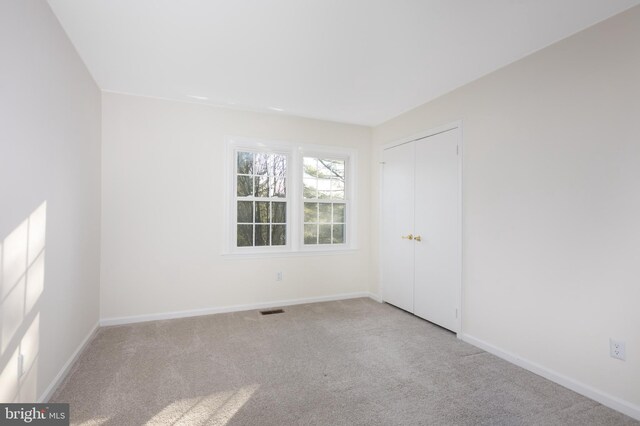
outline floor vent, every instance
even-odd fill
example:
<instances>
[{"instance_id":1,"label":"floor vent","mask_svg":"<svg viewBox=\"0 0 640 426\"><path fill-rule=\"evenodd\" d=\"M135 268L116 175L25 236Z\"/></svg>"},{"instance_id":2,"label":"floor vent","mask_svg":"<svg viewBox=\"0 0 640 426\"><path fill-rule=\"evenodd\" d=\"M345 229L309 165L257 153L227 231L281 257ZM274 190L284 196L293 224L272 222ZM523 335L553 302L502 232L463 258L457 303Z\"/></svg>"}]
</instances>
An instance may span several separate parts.
<instances>
[{"instance_id":1,"label":"floor vent","mask_svg":"<svg viewBox=\"0 0 640 426\"><path fill-rule=\"evenodd\" d=\"M276 309L272 310L268 310L259 312L263 315L268 315L284 313L284 310L282 309Z\"/></svg>"}]
</instances>

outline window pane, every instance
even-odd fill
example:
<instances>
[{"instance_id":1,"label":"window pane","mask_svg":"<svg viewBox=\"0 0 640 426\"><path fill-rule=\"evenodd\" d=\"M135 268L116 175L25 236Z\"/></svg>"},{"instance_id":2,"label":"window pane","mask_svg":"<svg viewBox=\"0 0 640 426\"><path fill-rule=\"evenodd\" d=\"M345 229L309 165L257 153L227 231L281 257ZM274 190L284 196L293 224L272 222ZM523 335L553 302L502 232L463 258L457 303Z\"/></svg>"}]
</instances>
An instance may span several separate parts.
<instances>
[{"instance_id":1,"label":"window pane","mask_svg":"<svg viewBox=\"0 0 640 426\"><path fill-rule=\"evenodd\" d=\"M237 225L237 246L240 247L253 246L253 225Z\"/></svg>"},{"instance_id":2,"label":"window pane","mask_svg":"<svg viewBox=\"0 0 640 426\"><path fill-rule=\"evenodd\" d=\"M236 153L236 208L236 238L238 247L257 246L281 246L287 243L287 195L287 175L288 159L287 155L273 152L261 152L257 153L245 151ZM251 196L251 201L242 198ZM269 197L280 201L270 201ZM263 200L257 202L253 197Z\"/></svg>"},{"instance_id":3,"label":"window pane","mask_svg":"<svg viewBox=\"0 0 640 426\"><path fill-rule=\"evenodd\" d=\"M238 152L237 163L237 174L252 174L253 168L253 153L247 152Z\"/></svg>"},{"instance_id":4,"label":"window pane","mask_svg":"<svg viewBox=\"0 0 640 426\"><path fill-rule=\"evenodd\" d=\"M334 203L333 206L333 222L336 223L345 223L345 204Z\"/></svg>"},{"instance_id":5,"label":"window pane","mask_svg":"<svg viewBox=\"0 0 640 426\"><path fill-rule=\"evenodd\" d=\"M272 202L272 223L286 223L286 202Z\"/></svg>"},{"instance_id":6,"label":"window pane","mask_svg":"<svg viewBox=\"0 0 640 426\"><path fill-rule=\"evenodd\" d=\"M272 225L272 245L275 246L286 245L286 225Z\"/></svg>"},{"instance_id":7,"label":"window pane","mask_svg":"<svg viewBox=\"0 0 640 426\"><path fill-rule=\"evenodd\" d=\"M251 196L253 193L253 178L250 176L237 176L237 196L243 197L246 196Z\"/></svg>"},{"instance_id":8,"label":"window pane","mask_svg":"<svg viewBox=\"0 0 640 426\"><path fill-rule=\"evenodd\" d=\"M286 197L286 179L284 178L271 178L272 189L271 190L271 196L274 197L282 198Z\"/></svg>"},{"instance_id":9,"label":"window pane","mask_svg":"<svg viewBox=\"0 0 640 426\"><path fill-rule=\"evenodd\" d=\"M317 222L318 218L317 214L318 212L318 203L304 203L304 222Z\"/></svg>"},{"instance_id":10,"label":"window pane","mask_svg":"<svg viewBox=\"0 0 640 426\"><path fill-rule=\"evenodd\" d=\"M331 189L334 191L344 191L344 181L337 179L332 179L331 182Z\"/></svg>"},{"instance_id":11,"label":"window pane","mask_svg":"<svg viewBox=\"0 0 640 426\"><path fill-rule=\"evenodd\" d=\"M330 244L331 242L331 233L332 225L326 225L320 224L319 227L318 238L319 236L319 244Z\"/></svg>"},{"instance_id":12,"label":"window pane","mask_svg":"<svg viewBox=\"0 0 640 426\"><path fill-rule=\"evenodd\" d=\"M269 178L267 177L255 177L255 192L254 196L257 197L269 197Z\"/></svg>"},{"instance_id":13,"label":"window pane","mask_svg":"<svg viewBox=\"0 0 640 426\"><path fill-rule=\"evenodd\" d=\"M331 193L331 197L332 199L343 200L344 198L344 191L332 191Z\"/></svg>"},{"instance_id":14,"label":"window pane","mask_svg":"<svg viewBox=\"0 0 640 426\"><path fill-rule=\"evenodd\" d=\"M253 201L238 201L237 206L237 223L253 223Z\"/></svg>"},{"instance_id":15,"label":"window pane","mask_svg":"<svg viewBox=\"0 0 640 426\"><path fill-rule=\"evenodd\" d=\"M263 202L256 202L255 211L255 223L270 223L270 209L269 202Z\"/></svg>"},{"instance_id":16,"label":"window pane","mask_svg":"<svg viewBox=\"0 0 640 426\"><path fill-rule=\"evenodd\" d=\"M331 180L329 179L318 179L318 183L317 184L318 190L325 191L327 191L331 189Z\"/></svg>"},{"instance_id":17,"label":"window pane","mask_svg":"<svg viewBox=\"0 0 640 426\"><path fill-rule=\"evenodd\" d=\"M331 223L332 219L332 205L329 203L320 203L319 206L319 222L322 223Z\"/></svg>"},{"instance_id":18,"label":"window pane","mask_svg":"<svg viewBox=\"0 0 640 426\"><path fill-rule=\"evenodd\" d=\"M267 175L268 171L268 165L270 154L258 153L255 156L254 174L259 175Z\"/></svg>"},{"instance_id":19,"label":"window pane","mask_svg":"<svg viewBox=\"0 0 640 426\"><path fill-rule=\"evenodd\" d=\"M334 174L334 176L339 178L344 181L345 171L345 163L344 159L339 161L334 161L332 166L332 170Z\"/></svg>"},{"instance_id":20,"label":"window pane","mask_svg":"<svg viewBox=\"0 0 640 426\"><path fill-rule=\"evenodd\" d=\"M270 225L255 225L255 246L266 246L270 245L269 230L270 232Z\"/></svg>"},{"instance_id":21,"label":"window pane","mask_svg":"<svg viewBox=\"0 0 640 426\"><path fill-rule=\"evenodd\" d=\"M304 198L317 198L317 179L313 178L306 178L303 180L304 186L304 193L303 191Z\"/></svg>"},{"instance_id":22,"label":"window pane","mask_svg":"<svg viewBox=\"0 0 640 426\"><path fill-rule=\"evenodd\" d=\"M304 243L307 244L317 244L317 240L318 234L317 225L313 224L315 225L304 225Z\"/></svg>"},{"instance_id":23,"label":"window pane","mask_svg":"<svg viewBox=\"0 0 640 426\"><path fill-rule=\"evenodd\" d=\"M344 226L346 225L333 225L333 232L332 243L336 244L340 244L344 243Z\"/></svg>"},{"instance_id":24,"label":"window pane","mask_svg":"<svg viewBox=\"0 0 640 426\"><path fill-rule=\"evenodd\" d=\"M310 177L317 177L317 160L316 158L304 157L303 162L304 178Z\"/></svg>"},{"instance_id":25,"label":"window pane","mask_svg":"<svg viewBox=\"0 0 640 426\"><path fill-rule=\"evenodd\" d=\"M331 180L329 179L318 179L318 198L322 199L326 199L330 198L331 194Z\"/></svg>"},{"instance_id":26,"label":"window pane","mask_svg":"<svg viewBox=\"0 0 640 426\"><path fill-rule=\"evenodd\" d=\"M269 165L268 174L272 176L281 177L286 176L286 156L282 155L271 155L269 159Z\"/></svg>"},{"instance_id":27,"label":"window pane","mask_svg":"<svg viewBox=\"0 0 640 426\"><path fill-rule=\"evenodd\" d=\"M317 175L321 178L330 178L333 174L330 168L331 166L331 161L320 159L318 159Z\"/></svg>"}]
</instances>

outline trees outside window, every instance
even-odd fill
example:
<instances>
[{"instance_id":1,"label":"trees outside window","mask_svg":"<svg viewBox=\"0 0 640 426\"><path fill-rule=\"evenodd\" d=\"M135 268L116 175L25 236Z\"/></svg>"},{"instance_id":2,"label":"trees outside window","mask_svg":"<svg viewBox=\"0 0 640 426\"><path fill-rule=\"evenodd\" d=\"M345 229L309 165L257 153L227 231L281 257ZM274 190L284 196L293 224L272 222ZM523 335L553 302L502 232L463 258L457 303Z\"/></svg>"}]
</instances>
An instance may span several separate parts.
<instances>
[{"instance_id":1,"label":"trees outside window","mask_svg":"<svg viewBox=\"0 0 640 426\"><path fill-rule=\"evenodd\" d=\"M348 149L304 146L284 143L229 138L231 174L229 173L231 191L228 209L228 252L236 254L297 252L348 249L354 248L354 234L349 221L353 214L354 174L354 152Z\"/></svg>"},{"instance_id":2,"label":"trees outside window","mask_svg":"<svg viewBox=\"0 0 640 426\"><path fill-rule=\"evenodd\" d=\"M303 187L304 209L304 245L339 244L345 244L346 207L345 190L345 160L313 157L303 157Z\"/></svg>"},{"instance_id":3,"label":"trees outside window","mask_svg":"<svg viewBox=\"0 0 640 426\"><path fill-rule=\"evenodd\" d=\"M237 213L236 217L237 235L237 247L268 246L284 246L287 242L287 157L281 154L239 151L236 156L236 197Z\"/></svg>"}]
</instances>

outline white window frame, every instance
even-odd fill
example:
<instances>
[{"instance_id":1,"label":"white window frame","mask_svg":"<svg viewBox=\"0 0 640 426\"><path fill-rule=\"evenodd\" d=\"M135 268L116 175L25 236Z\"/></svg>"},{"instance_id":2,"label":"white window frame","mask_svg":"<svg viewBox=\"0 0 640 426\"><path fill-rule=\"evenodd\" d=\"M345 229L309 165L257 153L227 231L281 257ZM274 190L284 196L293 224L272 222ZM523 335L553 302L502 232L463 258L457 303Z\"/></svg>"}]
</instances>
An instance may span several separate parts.
<instances>
[{"instance_id":1,"label":"white window frame","mask_svg":"<svg viewBox=\"0 0 640 426\"><path fill-rule=\"evenodd\" d=\"M222 254L232 256L255 256L259 257L319 254L334 254L341 251L352 251L357 249L356 199L357 153L354 149L331 146L323 146L231 136L226 136L226 148L223 183L225 188L223 224L225 237ZM243 151L285 154L287 159L286 186L286 197L280 200L287 202L287 243L283 246L261 246L237 247L237 187L237 152ZM345 244L304 245L304 238L303 160L305 156L345 160L345 201L346 205L345 232Z\"/></svg>"},{"instance_id":2,"label":"white window frame","mask_svg":"<svg viewBox=\"0 0 640 426\"><path fill-rule=\"evenodd\" d=\"M302 148L300 151L299 165L301 165L298 179L301 184L303 182L304 172L302 165L304 157L311 157L338 160L343 160L345 163L345 196L344 200L333 199L325 201L327 203L345 203L345 243L339 244L304 244L304 202L317 202L322 203L322 200L312 199L305 199L302 193L302 187L299 195L301 202L301 218L298 231L301 250L310 252L317 251L328 251L349 249L351 246L351 239L355 237L351 231L352 223L352 198L355 193L353 186L352 168L355 155L343 149L340 153L333 149L329 149L314 147Z\"/></svg>"}]
</instances>

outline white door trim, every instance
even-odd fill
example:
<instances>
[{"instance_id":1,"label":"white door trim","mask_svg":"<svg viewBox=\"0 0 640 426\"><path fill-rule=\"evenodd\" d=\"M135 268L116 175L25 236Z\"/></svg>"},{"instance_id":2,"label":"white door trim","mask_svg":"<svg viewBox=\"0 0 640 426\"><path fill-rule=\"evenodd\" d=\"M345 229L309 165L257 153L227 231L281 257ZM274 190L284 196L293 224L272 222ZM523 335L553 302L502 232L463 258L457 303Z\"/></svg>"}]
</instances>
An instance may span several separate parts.
<instances>
[{"instance_id":1,"label":"white door trim","mask_svg":"<svg viewBox=\"0 0 640 426\"><path fill-rule=\"evenodd\" d=\"M382 161L385 150L404 144L424 139L450 130L459 129L458 154L458 216L457 220L458 234L458 275L457 273L459 283L458 288L458 330L457 335L462 336L464 332L462 325L464 295L463 286L463 252L462 248L463 238L463 229L462 225L463 215L463 121L460 120L423 131L408 137L403 138L381 145L379 152L379 157ZM382 218L382 208L384 200L383 187L383 161L380 165L379 192L379 217ZM384 303L382 283L381 279L382 275L382 250L378 249L379 279L378 285L380 292L381 299ZM382 223L380 223L378 228L378 241L382 243Z\"/></svg>"}]
</instances>

